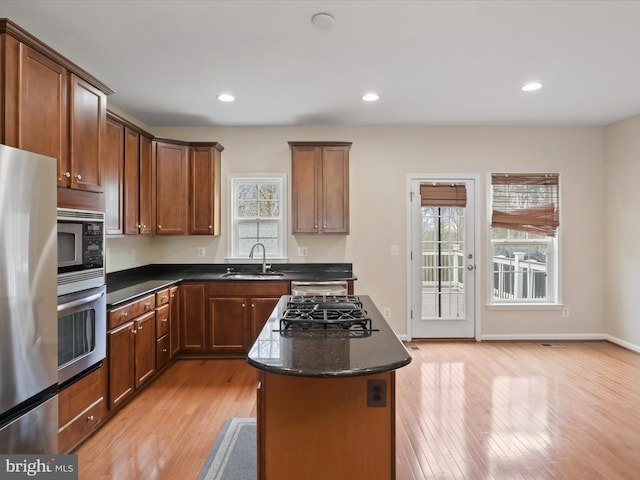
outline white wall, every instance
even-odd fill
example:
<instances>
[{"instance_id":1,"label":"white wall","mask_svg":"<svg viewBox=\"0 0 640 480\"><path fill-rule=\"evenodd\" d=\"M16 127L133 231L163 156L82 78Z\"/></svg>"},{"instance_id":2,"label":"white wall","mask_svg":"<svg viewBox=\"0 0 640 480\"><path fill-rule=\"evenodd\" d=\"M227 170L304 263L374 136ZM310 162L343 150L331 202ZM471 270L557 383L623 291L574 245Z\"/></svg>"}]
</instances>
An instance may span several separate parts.
<instances>
[{"instance_id":1,"label":"white wall","mask_svg":"<svg viewBox=\"0 0 640 480\"><path fill-rule=\"evenodd\" d=\"M638 299L640 288L640 222L637 216L640 205L640 189L638 183L640 176L640 115L611 125L606 128L606 159L607 179L605 223L603 229L606 233L606 306L606 322L609 334L625 343L640 346L640 303Z\"/></svg>"},{"instance_id":2,"label":"white wall","mask_svg":"<svg viewBox=\"0 0 640 480\"><path fill-rule=\"evenodd\" d=\"M201 263L203 259L196 256L196 246L206 246L206 262L224 263L226 249L227 201L226 175L230 172L290 172L290 153L287 141L339 140L353 142L350 159L351 234L347 236L290 236L288 240L289 262L352 262L357 278L356 293L371 295L380 308L391 308L391 324L399 335L406 331L406 202L406 178L409 173L443 174L452 173L480 174L481 178L481 256L482 335L575 335L604 333L604 233L601 222L604 215L604 127L492 127L262 127L156 128L149 130L157 136L192 141L219 141L226 149L222 152L223 200L222 234L219 238L196 237L173 237L145 239L108 239L108 272L130 267L129 252L137 241L150 249L149 262L154 263ZM485 305L487 286L486 174L494 171L557 172L561 174L562 269L564 302L570 309L570 316L563 317L560 310L487 309ZM308 246L309 257L297 257L297 246ZM399 245L400 255L390 256L390 245Z\"/></svg>"}]
</instances>

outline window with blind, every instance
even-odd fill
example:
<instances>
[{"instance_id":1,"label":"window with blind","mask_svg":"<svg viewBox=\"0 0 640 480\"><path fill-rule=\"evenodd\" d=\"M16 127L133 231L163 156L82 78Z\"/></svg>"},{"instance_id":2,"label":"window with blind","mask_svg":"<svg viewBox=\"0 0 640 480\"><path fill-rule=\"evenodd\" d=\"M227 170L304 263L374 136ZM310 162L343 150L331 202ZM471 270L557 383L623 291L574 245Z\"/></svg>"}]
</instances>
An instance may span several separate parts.
<instances>
[{"instance_id":1,"label":"window with blind","mask_svg":"<svg viewBox=\"0 0 640 480\"><path fill-rule=\"evenodd\" d=\"M492 265L492 286L490 299L492 303L558 303L558 266L557 252L559 223L559 174L533 174L494 173L491 177L491 245L493 254Z\"/></svg>"}]
</instances>

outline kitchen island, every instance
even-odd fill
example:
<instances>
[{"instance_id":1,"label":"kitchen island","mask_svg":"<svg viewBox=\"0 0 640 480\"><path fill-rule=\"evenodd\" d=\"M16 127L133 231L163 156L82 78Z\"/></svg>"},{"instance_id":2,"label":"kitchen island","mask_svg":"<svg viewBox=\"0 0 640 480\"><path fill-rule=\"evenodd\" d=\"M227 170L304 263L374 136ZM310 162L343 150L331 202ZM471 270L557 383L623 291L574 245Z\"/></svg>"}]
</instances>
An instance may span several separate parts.
<instances>
[{"instance_id":1,"label":"kitchen island","mask_svg":"<svg viewBox=\"0 0 640 480\"><path fill-rule=\"evenodd\" d=\"M411 362L410 355L384 319L371 299L367 296L327 297L294 297L286 295L281 298L247 356L248 363L259 370L258 405L258 480L319 479L347 479L388 480L395 478L395 370ZM302 310L301 323L289 323L294 311ZM333 308L340 312L340 318L346 318L346 326L342 326L333 314ZM306 302L300 308L296 301ZM336 301L346 304L341 307Z\"/></svg>"}]
</instances>

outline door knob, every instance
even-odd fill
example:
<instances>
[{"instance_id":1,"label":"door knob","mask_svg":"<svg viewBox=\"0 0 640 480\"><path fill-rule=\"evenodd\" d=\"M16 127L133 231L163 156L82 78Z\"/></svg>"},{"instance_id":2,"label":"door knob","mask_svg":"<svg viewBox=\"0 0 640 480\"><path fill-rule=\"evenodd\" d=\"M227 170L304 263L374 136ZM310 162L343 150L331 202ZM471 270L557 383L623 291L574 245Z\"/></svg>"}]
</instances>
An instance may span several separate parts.
<instances>
[{"instance_id":1,"label":"door knob","mask_svg":"<svg viewBox=\"0 0 640 480\"><path fill-rule=\"evenodd\" d=\"M475 266L470 264L470 265L467 266L467 270L474 270Z\"/></svg>"}]
</instances>

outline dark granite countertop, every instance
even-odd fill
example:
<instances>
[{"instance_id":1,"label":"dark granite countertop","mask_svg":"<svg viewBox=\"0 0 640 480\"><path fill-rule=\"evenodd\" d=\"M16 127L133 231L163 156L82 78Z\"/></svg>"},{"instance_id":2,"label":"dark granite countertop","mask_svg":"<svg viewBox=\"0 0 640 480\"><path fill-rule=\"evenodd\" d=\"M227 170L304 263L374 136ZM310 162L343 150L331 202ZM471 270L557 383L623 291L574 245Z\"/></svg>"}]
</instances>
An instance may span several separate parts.
<instances>
[{"instance_id":1,"label":"dark granite countertop","mask_svg":"<svg viewBox=\"0 0 640 480\"><path fill-rule=\"evenodd\" d=\"M372 333L368 336L356 337L350 336L348 332L320 331L293 336L283 335L279 332L281 317L290 296L283 296L278 303L246 358L249 364L259 369L278 374L314 377L346 377L373 374L397 369L410 363L411 356L368 296L359 296L372 321Z\"/></svg>"},{"instance_id":2,"label":"dark granite countertop","mask_svg":"<svg viewBox=\"0 0 640 480\"><path fill-rule=\"evenodd\" d=\"M237 273L256 273L260 271L260 265L254 264L155 264L107 274L107 306L110 307L127 302L156 290L175 284L181 281L247 281L247 277L235 277L226 275L228 268ZM347 263L331 264L322 263L318 264L272 264L271 270L283 275L273 275L257 278L251 281L281 281L320 282L325 281L356 280L352 270L352 265Z\"/></svg>"}]
</instances>

